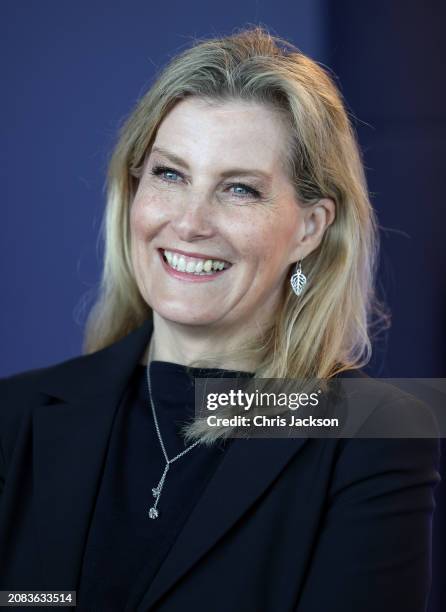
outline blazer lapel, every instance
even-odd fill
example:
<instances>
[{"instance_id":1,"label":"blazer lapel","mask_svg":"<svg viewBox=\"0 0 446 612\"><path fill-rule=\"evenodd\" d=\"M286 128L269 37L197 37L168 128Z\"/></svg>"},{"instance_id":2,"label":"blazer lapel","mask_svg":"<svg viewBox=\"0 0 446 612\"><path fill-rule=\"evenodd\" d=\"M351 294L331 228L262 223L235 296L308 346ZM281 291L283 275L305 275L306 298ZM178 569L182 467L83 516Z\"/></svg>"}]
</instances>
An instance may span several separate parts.
<instances>
[{"instance_id":1,"label":"blazer lapel","mask_svg":"<svg viewBox=\"0 0 446 612\"><path fill-rule=\"evenodd\" d=\"M96 353L65 362L50 369L41 384L42 405L38 406L33 415L33 452L35 492L35 514L37 549L35 554L43 560L37 569L41 577L42 588L53 589L76 589L90 520L99 485L114 416L129 379L145 349L152 330L152 320L147 320L142 326L120 341Z\"/></svg>"},{"instance_id":2,"label":"blazer lapel","mask_svg":"<svg viewBox=\"0 0 446 612\"><path fill-rule=\"evenodd\" d=\"M139 612L146 612L213 546L249 509L273 482L295 454L303 447L308 438L292 439L288 438L274 439L262 438L252 439L235 439L228 449L222 462L192 512L156 576L140 603L133 601L128 602L127 610L134 610L136 605Z\"/></svg>"}]
</instances>

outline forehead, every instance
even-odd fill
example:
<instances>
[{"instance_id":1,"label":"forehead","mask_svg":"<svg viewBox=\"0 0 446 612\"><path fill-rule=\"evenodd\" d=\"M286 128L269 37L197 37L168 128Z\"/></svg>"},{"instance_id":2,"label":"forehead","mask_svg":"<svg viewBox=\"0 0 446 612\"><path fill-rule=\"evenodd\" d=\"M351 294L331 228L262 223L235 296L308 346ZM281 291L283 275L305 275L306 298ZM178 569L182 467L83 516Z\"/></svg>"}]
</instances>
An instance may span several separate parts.
<instances>
[{"instance_id":1,"label":"forehead","mask_svg":"<svg viewBox=\"0 0 446 612\"><path fill-rule=\"evenodd\" d=\"M159 126L154 144L166 148L180 157L199 164L209 163L222 165L237 162L255 166L266 171L280 166L287 148L287 131L282 118L274 109L259 103L236 100L217 102L194 97L181 100L168 114Z\"/></svg>"}]
</instances>

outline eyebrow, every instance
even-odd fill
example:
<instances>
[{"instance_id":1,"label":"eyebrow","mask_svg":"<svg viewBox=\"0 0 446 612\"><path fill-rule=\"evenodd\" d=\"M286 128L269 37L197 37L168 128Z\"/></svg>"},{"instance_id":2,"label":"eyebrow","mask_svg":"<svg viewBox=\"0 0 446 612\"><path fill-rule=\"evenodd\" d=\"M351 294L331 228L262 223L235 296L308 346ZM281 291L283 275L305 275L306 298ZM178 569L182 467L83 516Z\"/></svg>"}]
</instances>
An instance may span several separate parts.
<instances>
[{"instance_id":1,"label":"eyebrow","mask_svg":"<svg viewBox=\"0 0 446 612\"><path fill-rule=\"evenodd\" d=\"M270 183L272 178L270 174L257 169L237 168L231 168L220 173L221 178L226 178L237 175L238 176L254 176L264 180ZM177 155L159 146L154 146L151 151L153 153L158 153L169 159L173 163L181 166L187 170L190 170L187 162Z\"/></svg>"}]
</instances>

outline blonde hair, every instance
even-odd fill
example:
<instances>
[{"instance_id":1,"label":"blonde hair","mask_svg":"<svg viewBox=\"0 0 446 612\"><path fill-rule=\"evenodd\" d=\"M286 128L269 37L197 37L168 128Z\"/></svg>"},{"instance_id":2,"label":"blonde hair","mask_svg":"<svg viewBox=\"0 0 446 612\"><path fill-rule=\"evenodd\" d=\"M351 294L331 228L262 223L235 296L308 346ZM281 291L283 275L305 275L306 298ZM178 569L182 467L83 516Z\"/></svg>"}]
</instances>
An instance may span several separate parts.
<instances>
[{"instance_id":1,"label":"blonde hair","mask_svg":"<svg viewBox=\"0 0 446 612\"><path fill-rule=\"evenodd\" d=\"M110 161L107 178L107 202L103 230L105 246L103 271L98 298L88 317L85 330L84 351L88 353L104 348L126 335L152 316L152 311L139 292L132 269L130 250L129 212L146 156L152 145L159 125L176 103L188 96L195 96L217 102L237 100L266 104L277 110L288 122L290 134L288 146L287 169L303 206L314 204L322 198L332 198L336 206L336 219L326 230L320 246L304 259L303 269L308 279L307 288L299 298L293 293L289 281L284 285L281 306L269 328L261 338L253 338L249 345L237 349L237 354L252 358L259 364L254 377L270 378L327 379L345 370L363 367L371 358L371 328L384 329L390 317L375 295L374 282L378 251L377 223L369 198L364 171L356 139L339 91L326 70L285 40L272 36L261 26L239 31L230 36L201 41L172 59L123 125ZM207 427L197 420L185 428L187 437L208 443L225 434L222 429Z\"/></svg>"}]
</instances>

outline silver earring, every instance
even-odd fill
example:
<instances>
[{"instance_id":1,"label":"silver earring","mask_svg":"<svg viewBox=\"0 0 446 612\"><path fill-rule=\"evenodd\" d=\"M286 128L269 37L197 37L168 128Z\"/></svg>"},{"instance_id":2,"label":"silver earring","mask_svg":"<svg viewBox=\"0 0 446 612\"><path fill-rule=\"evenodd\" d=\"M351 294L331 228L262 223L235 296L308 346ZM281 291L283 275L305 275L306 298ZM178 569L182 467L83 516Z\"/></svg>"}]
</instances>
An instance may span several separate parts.
<instances>
[{"instance_id":1,"label":"silver earring","mask_svg":"<svg viewBox=\"0 0 446 612\"><path fill-rule=\"evenodd\" d=\"M297 265L296 263L296 272L292 275L290 280L292 288L296 295L299 296L301 295L307 282L307 278L303 273L301 267L301 261L300 259Z\"/></svg>"}]
</instances>

